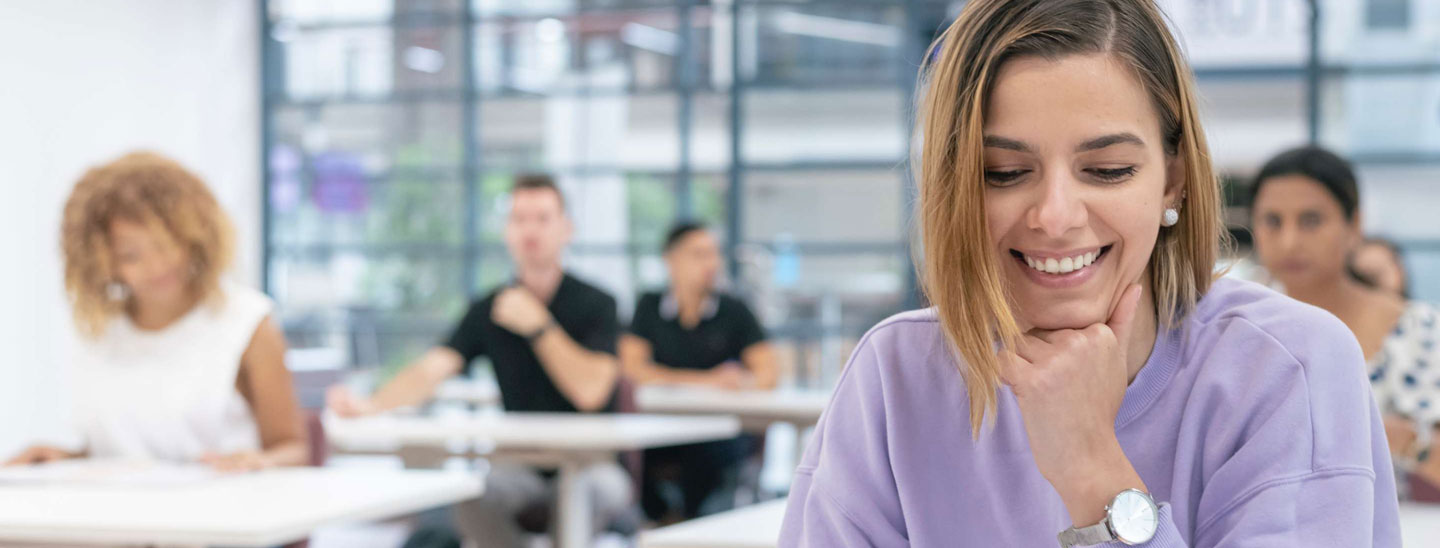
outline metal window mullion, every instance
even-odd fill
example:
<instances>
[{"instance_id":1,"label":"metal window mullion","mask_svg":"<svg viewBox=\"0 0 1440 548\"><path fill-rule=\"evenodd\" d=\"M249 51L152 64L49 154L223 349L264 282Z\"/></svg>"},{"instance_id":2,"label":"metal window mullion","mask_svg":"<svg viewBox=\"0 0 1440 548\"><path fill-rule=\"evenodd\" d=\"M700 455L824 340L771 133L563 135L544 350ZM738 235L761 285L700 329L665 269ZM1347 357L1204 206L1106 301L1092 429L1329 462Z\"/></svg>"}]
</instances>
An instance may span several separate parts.
<instances>
[{"instance_id":1,"label":"metal window mullion","mask_svg":"<svg viewBox=\"0 0 1440 548\"><path fill-rule=\"evenodd\" d=\"M478 105L480 98L476 83L475 41L474 32L476 20L474 13L473 0L464 0L462 19L462 81L461 85L462 137L462 159L461 176L464 198L463 211L464 221L462 279L461 293L471 298L480 288L475 287L476 276L483 257L478 247L481 211L476 202L482 195L478 179L479 167L479 114Z\"/></svg>"},{"instance_id":2,"label":"metal window mullion","mask_svg":"<svg viewBox=\"0 0 1440 548\"><path fill-rule=\"evenodd\" d=\"M726 246L725 253L731 279L740 280L739 264L737 252L744 234L741 224L743 220L742 203L744 159L742 153L743 111L743 88L740 53L740 31L741 5L739 0L732 0L730 29L731 69L729 123L730 121L730 149L731 163L729 173L727 195Z\"/></svg>"}]
</instances>

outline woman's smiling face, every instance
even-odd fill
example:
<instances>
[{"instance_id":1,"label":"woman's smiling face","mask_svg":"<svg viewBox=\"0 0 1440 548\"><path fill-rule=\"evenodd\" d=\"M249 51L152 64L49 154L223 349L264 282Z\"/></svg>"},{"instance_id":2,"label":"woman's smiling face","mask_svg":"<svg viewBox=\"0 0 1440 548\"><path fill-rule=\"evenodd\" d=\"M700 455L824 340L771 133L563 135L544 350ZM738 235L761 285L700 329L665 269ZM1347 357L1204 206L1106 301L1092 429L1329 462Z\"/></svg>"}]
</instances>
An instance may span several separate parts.
<instances>
[{"instance_id":1,"label":"woman's smiling face","mask_svg":"<svg viewBox=\"0 0 1440 548\"><path fill-rule=\"evenodd\" d=\"M984 125L985 205L990 238L1022 329L1078 329L1106 320L1126 287L1142 280L1157 239L1164 209L1180 201L1182 165L1165 151L1161 123L1144 88L1129 69L1112 55L1094 54L1047 59L1032 56L1012 58L1001 67L987 104Z\"/></svg>"}]
</instances>

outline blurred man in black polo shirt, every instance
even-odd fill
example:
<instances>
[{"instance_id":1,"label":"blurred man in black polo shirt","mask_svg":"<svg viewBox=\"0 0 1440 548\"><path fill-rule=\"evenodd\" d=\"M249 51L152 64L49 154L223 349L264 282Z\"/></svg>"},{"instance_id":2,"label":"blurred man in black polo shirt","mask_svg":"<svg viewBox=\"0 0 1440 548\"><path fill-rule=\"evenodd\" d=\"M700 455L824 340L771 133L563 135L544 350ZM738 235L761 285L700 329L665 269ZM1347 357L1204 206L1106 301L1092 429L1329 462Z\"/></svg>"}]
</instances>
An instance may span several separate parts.
<instances>
[{"instance_id":1,"label":"blurred man in black polo shirt","mask_svg":"<svg viewBox=\"0 0 1440 548\"><path fill-rule=\"evenodd\" d=\"M519 176L511 194L511 208L505 229L505 243L516 267L516 279L474 302L446 341L422 355L369 397L361 397L338 385L327 394L327 405L342 417L364 416L399 407L417 405L431 398L440 383L469 369L474 359L489 356L506 411L613 412L620 369L615 353L619 329L614 298L564 272L560 258L574 231L561 193L549 176ZM488 475L485 496L461 506L458 519L467 537L484 546L524 546L526 536L515 520L518 514L554 498L554 489L547 474L528 468L495 464ZM596 512L593 523L603 526L627 507L631 499L629 479L617 463L603 463L587 471L584 478Z\"/></svg>"},{"instance_id":2,"label":"blurred man in black polo shirt","mask_svg":"<svg viewBox=\"0 0 1440 548\"><path fill-rule=\"evenodd\" d=\"M621 358L627 376L642 384L689 384L725 390L770 389L776 385L776 357L761 326L744 302L714 289L721 266L719 246L714 235L701 224L681 223L668 232L663 251L670 281L668 290L644 294L637 302L631 327L621 341ZM665 523L677 517L686 519L730 507L722 497L712 497L727 480L733 478L754 444L752 437L646 450L641 504L651 519ZM667 500L662 483L676 487L681 500Z\"/></svg>"}]
</instances>

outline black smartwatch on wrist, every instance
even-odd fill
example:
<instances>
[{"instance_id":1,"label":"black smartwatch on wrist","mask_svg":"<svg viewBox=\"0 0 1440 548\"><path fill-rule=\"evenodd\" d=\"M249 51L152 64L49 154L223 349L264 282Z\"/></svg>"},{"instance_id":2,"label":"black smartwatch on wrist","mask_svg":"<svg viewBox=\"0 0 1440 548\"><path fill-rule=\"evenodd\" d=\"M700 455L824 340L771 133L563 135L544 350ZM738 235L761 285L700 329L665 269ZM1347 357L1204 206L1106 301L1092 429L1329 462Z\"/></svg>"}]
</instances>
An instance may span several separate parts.
<instances>
[{"instance_id":1,"label":"black smartwatch on wrist","mask_svg":"<svg viewBox=\"0 0 1440 548\"><path fill-rule=\"evenodd\" d=\"M557 322L552 318L539 328L532 332L523 336L528 343L533 343L551 329L558 326Z\"/></svg>"}]
</instances>

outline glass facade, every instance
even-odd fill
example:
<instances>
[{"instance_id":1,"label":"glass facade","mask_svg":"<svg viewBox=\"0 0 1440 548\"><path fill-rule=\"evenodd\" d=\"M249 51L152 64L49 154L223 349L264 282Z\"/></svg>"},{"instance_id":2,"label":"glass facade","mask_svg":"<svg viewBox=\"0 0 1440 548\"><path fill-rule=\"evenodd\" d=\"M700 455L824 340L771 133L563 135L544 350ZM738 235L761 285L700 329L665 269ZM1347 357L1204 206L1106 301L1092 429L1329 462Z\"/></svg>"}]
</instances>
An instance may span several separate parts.
<instances>
[{"instance_id":1,"label":"glass facade","mask_svg":"<svg viewBox=\"0 0 1440 548\"><path fill-rule=\"evenodd\" d=\"M755 1L563 0L272 0L263 3L262 47L265 184L265 285L279 303L287 333L295 346L336 349L350 367L395 367L441 338L473 297L512 277L500 236L510 179L520 172L551 172L565 189L577 230L566 266L617 296L626 317L639 292L665 284L658 242L675 219L699 219L712 224L725 240L731 290L748 298L780 342L787 376L803 384L832 380L857 337L878 319L918 303L908 246L914 195L905 166L915 74L931 37L959 10L959 2L912 0ZM1243 181L1273 152L1314 139L1357 159L1365 185L1368 228L1398 238L1409 253L1418 296L1440 301L1440 229L1426 224L1431 209L1413 199L1440 178L1440 0L1320 0L1320 25L1313 30L1305 0L1163 0L1197 72L1214 159L1230 181ZM1242 227L1247 214L1236 209L1232 219Z\"/></svg>"}]
</instances>

